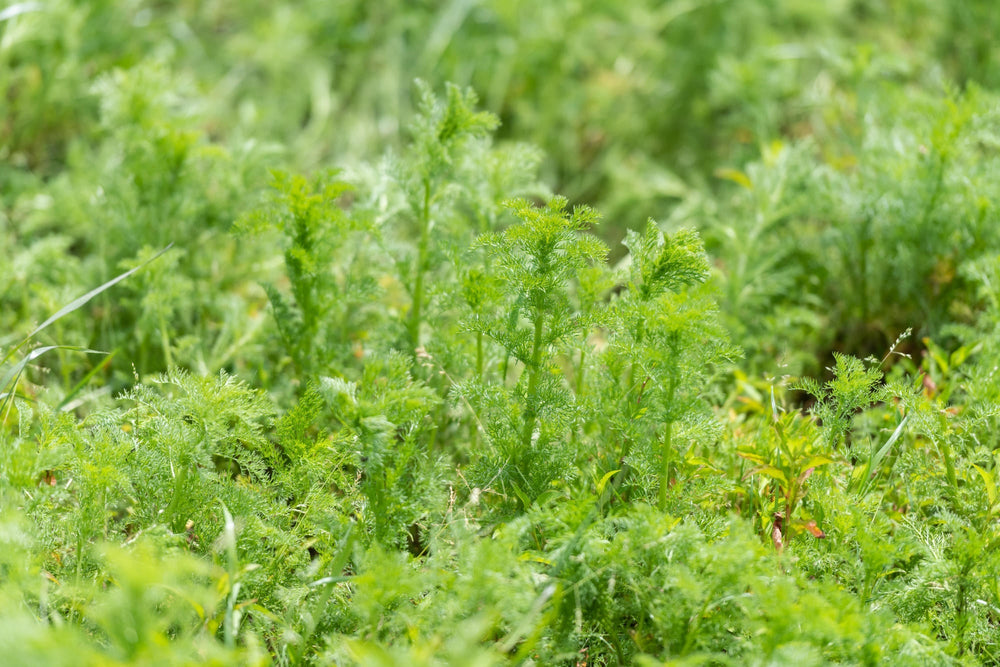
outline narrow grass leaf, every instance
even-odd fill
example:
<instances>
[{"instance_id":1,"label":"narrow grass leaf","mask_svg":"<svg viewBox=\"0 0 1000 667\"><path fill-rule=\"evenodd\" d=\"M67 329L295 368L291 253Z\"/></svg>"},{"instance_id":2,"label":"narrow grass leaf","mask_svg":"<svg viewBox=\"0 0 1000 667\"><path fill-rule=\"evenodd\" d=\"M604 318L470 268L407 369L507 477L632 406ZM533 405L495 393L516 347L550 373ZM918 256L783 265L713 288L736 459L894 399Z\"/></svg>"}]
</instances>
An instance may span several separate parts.
<instances>
[{"instance_id":1,"label":"narrow grass leaf","mask_svg":"<svg viewBox=\"0 0 1000 667\"><path fill-rule=\"evenodd\" d=\"M64 410L66 407L74 398L90 381L96 374L107 368L115 356L116 352L112 352L103 360L92 369L69 391L56 408L57 412Z\"/></svg>"},{"instance_id":2,"label":"narrow grass leaf","mask_svg":"<svg viewBox=\"0 0 1000 667\"><path fill-rule=\"evenodd\" d=\"M876 452L873 455L867 465L868 468L867 473L864 477L864 482L861 488L861 494L864 495L868 493L874 484L874 479L870 473L877 471L882 462L902 433L905 426L909 418L908 413L901 421L885 444Z\"/></svg>"},{"instance_id":3,"label":"narrow grass leaf","mask_svg":"<svg viewBox=\"0 0 1000 667\"><path fill-rule=\"evenodd\" d=\"M14 353L38 333L66 315L78 309L104 291L133 274L168 251L174 245L171 243L146 261L106 282L98 287L79 297L59 310L38 326L18 345L8 352L2 362L8 361Z\"/></svg>"}]
</instances>

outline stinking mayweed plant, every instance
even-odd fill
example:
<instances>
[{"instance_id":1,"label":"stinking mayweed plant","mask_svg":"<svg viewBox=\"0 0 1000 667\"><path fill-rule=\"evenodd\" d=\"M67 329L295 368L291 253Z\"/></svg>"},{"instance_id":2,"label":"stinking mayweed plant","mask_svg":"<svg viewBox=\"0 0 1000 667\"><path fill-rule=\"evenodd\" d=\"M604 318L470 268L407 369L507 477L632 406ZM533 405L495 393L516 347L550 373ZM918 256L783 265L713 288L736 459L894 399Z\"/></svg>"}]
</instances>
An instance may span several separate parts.
<instances>
[{"instance_id":1,"label":"stinking mayweed plant","mask_svg":"<svg viewBox=\"0 0 1000 667\"><path fill-rule=\"evenodd\" d=\"M595 211L584 207L566 212L567 200L555 197L540 209L521 199L508 204L519 221L501 233L486 234L478 237L497 286L493 302L474 311L466 322L472 332L486 335L504 350L503 382L510 358L519 363L521 371L516 384L508 390L505 381L494 387L481 383L464 389L486 430L498 484L512 488L523 510L557 479L571 474L576 456L569 435L576 416L573 398L555 360L558 349L583 338L593 325L590 313L579 313L570 299L569 285L583 269L604 260L607 250L597 238L585 234L597 220Z\"/></svg>"}]
</instances>

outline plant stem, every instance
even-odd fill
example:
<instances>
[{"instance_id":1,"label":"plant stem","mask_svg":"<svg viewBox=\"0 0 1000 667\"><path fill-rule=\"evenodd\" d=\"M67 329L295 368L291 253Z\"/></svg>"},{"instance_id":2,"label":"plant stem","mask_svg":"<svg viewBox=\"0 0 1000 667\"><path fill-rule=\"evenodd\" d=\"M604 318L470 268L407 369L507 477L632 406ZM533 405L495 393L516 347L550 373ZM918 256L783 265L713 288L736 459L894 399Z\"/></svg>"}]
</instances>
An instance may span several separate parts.
<instances>
[{"instance_id":1,"label":"plant stem","mask_svg":"<svg viewBox=\"0 0 1000 667\"><path fill-rule=\"evenodd\" d=\"M658 496L658 508L662 511L666 509L667 493L673 460L673 450L672 439L674 420L673 414L669 414L664 435L661 455L662 463ZM666 399L668 410L672 412L677 385L677 368L671 368L670 377Z\"/></svg>"},{"instance_id":2,"label":"plant stem","mask_svg":"<svg viewBox=\"0 0 1000 667\"><path fill-rule=\"evenodd\" d=\"M483 334L480 330L476 335L476 376L478 380L483 381L483 376L484 355L483 348Z\"/></svg>"},{"instance_id":3,"label":"plant stem","mask_svg":"<svg viewBox=\"0 0 1000 667\"><path fill-rule=\"evenodd\" d=\"M172 497L170 502L164 513L166 521L174 532L179 532L183 524L177 513L181 504L181 498L185 488L188 471L188 466L182 464L175 478L174 489Z\"/></svg>"},{"instance_id":4,"label":"plant stem","mask_svg":"<svg viewBox=\"0 0 1000 667\"><path fill-rule=\"evenodd\" d=\"M586 340L583 347L581 347L580 354L579 366L576 373L575 384L575 398L578 405L581 400L584 386L584 366L586 358ZM581 420L577 422L577 427L573 429L571 437L572 443L574 447L578 446L584 425Z\"/></svg>"},{"instance_id":5,"label":"plant stem","mask_svg":"<svg viewBox=\"0 0 1000 667\"><path fill-rule=\"evenodd\" d=\"M483 350L483 334L480 330L476 335L476 378L478 382L483 382L483 367L484 363ZM474 451L478 448L479 440L479 429L475 414L473 414L470 422L471 434L471 444Z\"/></svg>"},{"instance_id":6,"label":"plant stem","mask_svg":"<svg viewBox=\"0 0 1000 667\"><path fill-rule=\"evenodd\" d=\"M424 294L424 273L427 262L430 226L430 181L425 179L423 185L423 201L419 221L420 234L418 244L418 255L416 261L413 293L412 297L413 301L408 326L408 331L412 354L420 346L419 338Z\"/></svg>"},{"instance_id":7,"label":"plant stem","mask_svg":"<svg viewBox=\"0 0 1000 667\"><path fill-rule=\"evenodd\" d=\"M583 393L584 385L584 369L586 358L586 340L581 348L580 353L579 364L576 376L575 396L579 400Z\"/></svg>"},{"instance_id":8,"label":"plant stem","mask_svg":"<svg viewBox=\"0 0 1000 667\"><path fill-rule=\"evenodd\" d=\"M528 369L529 379L527 397L527 406L525 417L524 431L522 437L522 444L525 449L530 448L537 412L537 394L542 351L542 342L544 327L544 313L537 309L534 321L534 333L531 363Z\"/></svg>"},{"instance_id":9,"label":"plant stem","mask_svg":"<svg viewBox=\"0 0 1000 667\"><path fill-rule=\"evenodd\" d=\"M159 319L161 344L163 348L165 365L167 369L171 369L174 365L170 348L170 343L169 336L167 332L165 317L161 308L158 313Z\"/></svg>"}]
</instances>

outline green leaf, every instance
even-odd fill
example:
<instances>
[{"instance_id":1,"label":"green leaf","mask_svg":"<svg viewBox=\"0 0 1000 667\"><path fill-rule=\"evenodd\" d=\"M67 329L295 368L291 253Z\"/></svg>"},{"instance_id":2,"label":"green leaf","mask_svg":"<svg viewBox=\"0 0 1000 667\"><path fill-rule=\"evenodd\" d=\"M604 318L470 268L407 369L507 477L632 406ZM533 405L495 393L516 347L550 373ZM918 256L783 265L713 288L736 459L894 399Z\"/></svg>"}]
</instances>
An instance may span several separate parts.
<instances>
[{"instance_id":1,"label":"green leaf","mask_svg":"<svg viewBox=\"0 0 1000 667\"><path fill-rule=\"evenodd\" d=\"M599 496L603 495L604 490L609 480L616 474L621 470L617 469L608 472L604 475L598 483L596 489L598 497Z\"/></svg>"},{"instance_id":2,"label":"green leaf","mask_svg":"<svg viewBox=\"0 0 1000 667\"><path fill-rule=\"evenodd\" d=\"M731 181L749 190L754 189L751 181L747 174L740 170L729 168L720 168L715 171L716 177Z\"/></svg>"},{"instance_id":3,"label":"green leaf","mask_svg":"<svg viewBox=\"0 0 1000 667\"><path fill-rule=\"evenodd\" d=\"M763 456L755 453L739 451L737 453L740 457L755 463L762 465L767 465L767 459Z\"/></svg>"},{"instance_id":4,"label":"green leaf","mask_svg":"<svg viewBox=\"0 0 1000 667\"><path fill-rule=\"evenodd\" d=\"M788 479L783 471L771 465L766 465L752 470L750 474L760 474L780 482L784 485L788 485Z\"/></svg>"},{"instance_id":5,"label":"green leaf","mask_svg":"<svg viewBox=\"0 0 1000 667\"><path fill-rule=\"evenodd\" d=\"M882 447L876 450L865 465L866 470L863 476L857 479L864 480L859 492L863 495L868 493L874 485L875 481L871 476L873 472L878 470L882 462L902 433L905 426L909 418L908 413L899 423L893 433ZM852 476L851 487L855 484Z\"/></svg>"},{"instance_id":6,"label":"green leaf","mask_svg":"<svg viewBox=\"0 0 1000 667\"><path fill-rule=\"evenodd\" d=\"M971 464L979 474L983 480L990 507L991 507L996 503L997 495L997 491L995 481L992 473L975 464Z\"/></svg>"},{"instance_id":7,"label":"green leaf","mask_svg":"<svg viewBox=\"0 0 1000 667\"><path fill-rule=\"evenodd\" d=\"M797 463L801 469L806 470L828 464L833 462L833 459L823 455L813 455L800 462Z\"/></svg>"},{"instance_id":8,"label":"green leaf","mask_svg":"<svg viewBox=\"0 0 1000 667\"><path fill-rule=\"evenodd\" d=\"M70 390L67 393L57 406L55 411L62 411L72 400L90 381L93 377L103 370L106 369L114 357L116 352L108 353L107 358L97 364ZM103 353L90 351L94 353L105 354ZM4 387L1 382L0 387Z\"/></svg>"}]
</instances>

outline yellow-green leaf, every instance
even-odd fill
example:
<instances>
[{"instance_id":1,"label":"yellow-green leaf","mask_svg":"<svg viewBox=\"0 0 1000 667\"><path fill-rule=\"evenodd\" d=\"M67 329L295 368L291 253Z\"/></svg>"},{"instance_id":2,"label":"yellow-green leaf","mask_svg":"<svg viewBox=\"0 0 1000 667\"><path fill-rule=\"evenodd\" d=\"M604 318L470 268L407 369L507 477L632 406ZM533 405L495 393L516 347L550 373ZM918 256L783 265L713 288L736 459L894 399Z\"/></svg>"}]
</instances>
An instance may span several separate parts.
<instances>
[{"instance_id":1,"label":"yellow-green leaf","mask_svg":"<svg viewBox=\"0 0 1000 667\"><path fill-rule=\"evenodd\" d=\"M813 468L831 463L834 461L825 455L813 455L805 459L801 464L801 468L806 469Z\"/></svg>"},{"instance_id":2,"label":"yellow-green leaf","mask_svg":"<svg viewBox=\"0 0 1000 667\"><path fill-rule=\"evenodd\" d=\"M983 479L989 503L991 507L996 503L997 495L997 491L994 478L991 472L985 470L976 464L972 464Z\"/></svg>"},{"instance_id":3,"label":"yellow-green leaf","mask_svg":"<svg viewBox=\"0 0 1000 667\"><path fill-rule=\"evenodd\" d=\"M731 168L719 168L714 173L716 177L732 181L747 189L752 189L753 187L751 180L745 173L739 170Z\"/></svg>"},{"instance_id":4,"label":"yellow-green leaf","mask_svg":"<svg viewBox=\"0 0 1000 667\"><path fill-rule=\"evenodd\" d=\"M771 478L785 484L789 483L787 477L783 471L771 465L766 465L751 471L751 474L760 474Z\"/></svg>"},{"instance_id":5,"label":"yellow-green leaf","mask_svg":"<svg viewBox=\"0 0 1000 667\"><path fill-rule=\"evenodd\" d=\"M621 470L617 469L607 472L597 484L597 493L599 496L603 494L605 488L609 480L616 474Z\"/></svg>"}]
</instances>

